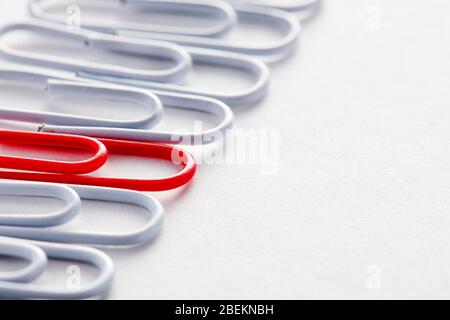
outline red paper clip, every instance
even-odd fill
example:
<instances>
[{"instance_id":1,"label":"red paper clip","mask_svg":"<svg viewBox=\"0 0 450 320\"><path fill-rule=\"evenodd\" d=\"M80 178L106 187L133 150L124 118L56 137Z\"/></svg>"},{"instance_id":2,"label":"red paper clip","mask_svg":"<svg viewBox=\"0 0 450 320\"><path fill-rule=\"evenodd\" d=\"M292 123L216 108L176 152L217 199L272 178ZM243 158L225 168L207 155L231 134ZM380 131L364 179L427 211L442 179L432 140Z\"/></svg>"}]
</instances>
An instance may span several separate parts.
<instances>
[{"instance_id":1,"label":"red paper clip","mask_svg":"<svg viewBox=\"0 0 450 320\"><path fill-rule=\"evenodd\" d=\"M67 147L73 149L75 144L81 144L87 147L87 143L84 139L98 143L106 149L108 154L131 155L166 160L181 166L182 170L177 174L173 176L161 179L137 179L98 177L80 174L67 174L67 172L56 172L54 166L51 170L45 165L34 163L35 159L27 159L28 163L28 169L20 169L27 170L33 166L41 172L32 172L10 171L0 170L0 178L18 180L23 180L97 186L128 189L140 191L162 191L171 190L182 186L189 182L195 174L196 170L196 164L192 155L182 149L169 145L148 143L102 139L94 139L77 136L43 133L29 133L12 131L0 131L0 139L5 132L11 137L7 142L20 140L13 137L15 133L18 137L23 134L28 136L27 145L43 145L44 142L50 141L51 145L55 146L56 141L61 142L56 146ZM90 165L84 167L86 173L91 173L100 167ZM10 165L6 168L12 168L12 161L19 158L7 157ZM58 165L64 167L71 165L61 161ZM54 161L50 161L53 165L58 162ZM88 170L89 167L94 170ZM17 165L13 168L17 169Z\"/></svg>"},{"instance_id":2,"label":"red paper clip","mask_svg":"<svg viewBox=\"0 0 450 320\"><path fill-rule=\"evenodd\" d=\"M107 160L108 154L105 146L96 139L86 137L60 134L45 134L30 132L0 130L0 143L14 145L52 147L71 149L86 150L96 154L90 159L74 162L47 160L32 158L5 156L0 156L0 167L11 169L44 172L72 174L83 174L92 172L103 166Z\"/></svg>"}]
</instances>

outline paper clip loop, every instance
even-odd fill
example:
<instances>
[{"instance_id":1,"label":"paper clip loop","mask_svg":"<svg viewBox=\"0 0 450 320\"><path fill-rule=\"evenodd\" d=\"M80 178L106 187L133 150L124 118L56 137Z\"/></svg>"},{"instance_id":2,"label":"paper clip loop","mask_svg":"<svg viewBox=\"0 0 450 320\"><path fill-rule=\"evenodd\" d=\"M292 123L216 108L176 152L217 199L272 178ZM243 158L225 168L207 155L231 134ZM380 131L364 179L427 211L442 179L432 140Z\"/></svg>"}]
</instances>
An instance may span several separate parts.
<instances>
[{"instance_id":1,"label":"paper clip loop","mask_svg":"<svg viewBox=\"0 0 450 320\"><path fill-rule=\"evenodd\" d=\"M38 247L34 246L22 241L15 241L14 239L0 238L0 255L21 258L29 262L27 266L17 271L0 272L0 283L5 281L10 282L20 282L24 283L33 281L43 273L47 265L47 257L44 251Z\"/></svg>"},{"instance_id":2,"label":"paper clip loop","mask_svg":"<svg viewBox=\"0 0 450 320\"><path fill-rule=\"evenodd\" d=\"M0 107L0 119L7 120L33 122L40 122L43 124L50 124L63 126L69 129L77 126L84 127L108 127L131 128L141 128L145 126L152 126L158 123L162 117L163 109L161 102L156 96L147 90L141 90L133 88L125 88L104 83L90 84L72 80L59 80L50 78L49 75L20 68L0 68L0 79L4 80L21 81L42 84L45 91L49 97L58 96L58 95L69 98L72 96L82 96L100 98L107 100L130 102L146 106L146 116L136 120L119 120L105 119L61 113L42 111L38 112L34 111L26 111Z\"/></svg>"},{"instance_id":3,"label":"paper clip loop","mask_svg":"<svg viewBox=\"0 0 450 320\"><path fill-rule=\"evenodd\" d=\"M54 147L85 150L94 153L94 156L86 160L76 161L62 161L48 160L33 158L0 155L0 167L17 170L21 170L68 174L84 174L93 172L103 166L107 160L108 155L107 150L103 144L97 140L88 137L80 136L43 133L39 133L16 131L0 130L0 143L5 144L36 146L47 147Z\"/></svg>"},{"instance_id":4,"label":"paper clip loop","mask_svg":"<svg viewBox=\"0 0 450 320\"><path fill-rule=\"evenodd\" d=\"M161 204L157 200L150 196L136 191L86 186L72 185L68 186L38 183L28 183L28 189L32 188L39 189L45 188L45 184L51 186L54 190L68 188L79 195L72 201L73 205L79 205L80 199L110 202L136 205L145 208L151 215L146 224L134 231L121 233L95 232L89 231L67 230L59 228L67 222L59 223L61 219L54 219L51 223L51 227L38 227L25 221L16 221L16 224L5 226L0 222L0 235L10 237L56 243L77 244L82 244L98 246L133 246L148 242L154 239L160 233L164 218L164 210ZM3 195L5 186L10 191L12 187L20 188L23 185L18 185L12 181L11 183L0 183L0 191ZM45 225L49 220L44 218L41 225ZM80 211L79 206L76 215ZM52 194L56 196L56 191Z\"/></svg>"},{"instance_id":5,"label":"paper clip loop","mask_svg":"<svg viewBox=\"0 0 450 320\"><path fill-rule=\"evenodd\" d=\"M103 63L86 61L43 54L31 53L23 50L11 48L4 43L4 41L0 41L0 51L8 58L20 63L22 62L29 63L43 67L53 68L71 71L78 73L86 72L95 75L139 79L144 81L171 82L182 79L191 68L191 59L188 53L183 49L175 44L159 41L145 41L100 33L84 30L67 30L56 24L44 22L29 22L16 23L7 25L0 29L0 37L4 37L8 34L19 30L45 33L52 36L62 36L67 39L81 41L88 47L108 50L112 50L127 53L161 57L175 61L175 66L166 69L158 70L144 70Z\"/></svg>"},{"instance_id":6,"label":"paper clip loop","mask_svg":"<svg viewBox=\"0 0 450 320\"><path fill-rule=\"evenodd\" d=\"M116 233L67 230L59 228L69 221L54 214L47 214L33 215L29 218L20 216L13 221L8 215L0 215L0 254L26 259L29 263L26 267L16 271L8 272L0 272L0 297L4 298L29 299L82 299L94 297L105 293L110 287L113 275L113 265L109 257L98 250L66 244L85 244L97 246L129 246L138 245L153 240L160 232L164 218L164 209L158 201L150 196L136 191L73 185L68 186L46 183L1 181L0 186L0 195L18 195L41 196L64 198L73 213L69 220L75 217L80 211L80 199L122 203L140 206L148 210L151 216L147 223L134 231L123 233ZM78 261L90 264L98 268L100 272L99 277L93 282L81 289L71 290L53 288L43 285L30 283L42 274L46 269L48 260L47 256L53 258Z\"/></svg>"},{"instance_id":7,"label":"paper clip loop","mask_svg":"<svg viewBox=\"0 0 450 320\"><path fill-rule=\"evenodd\" d=\"M14 226L45 227L57 226L65 223L73 219L78 213L80 209L81 203L80 199L77 193L72 189L63 185L32 182L10 182L0 181L0 195L19 196L33 196L57 198L63 200L66 204L64 208L54 213L42 214L36 214L32 215L28 214L0 214L0 225L7 226Z\"/></svg>"}]
</instances>

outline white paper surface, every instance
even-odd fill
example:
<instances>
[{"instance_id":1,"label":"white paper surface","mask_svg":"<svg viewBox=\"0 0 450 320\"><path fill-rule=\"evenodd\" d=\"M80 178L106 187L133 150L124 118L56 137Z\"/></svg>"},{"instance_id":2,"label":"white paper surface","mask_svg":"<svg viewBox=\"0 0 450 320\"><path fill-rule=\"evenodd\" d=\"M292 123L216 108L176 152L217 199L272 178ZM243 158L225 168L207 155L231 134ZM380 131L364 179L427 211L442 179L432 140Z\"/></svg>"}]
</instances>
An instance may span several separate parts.
<instances>
[{"instance_id":1,"label":"white paper surface","mask_svg":"<svg viewBox=\"0 0 450 320\"><path fill-rule=\"evenodd\" d=\"M116 266L116 279L109 298L182 299L288 299L311 298L449 298L450 156L449 138L450 130L450 62L450 21L448 17L450 2L443 0L422 1L418 0L325 0L320 15L305 26L299 49L290 59L272 67L272 83L268 97L257 106L236 111L236 129L279 132L279 151L271 162L277 170L276 174L266 175L258 164L223 164L201 165L194 182L187 187L173 192L156 194L166 208L167 218L162 234L153 244L139 248L108 251ZM75 225L118 230L139 225L139 210L111 205L86 204L84 215ZM152 169L145 160L118 159L107 171L121 175L169 172ZM4 1L0 1L0 22L26 17L25 0ZM67 276L64 267L53 266L41 281L65 284ZM176 112L169 111L168 125L173 128L183 123ZM220 86L224 83L199 76L198 83Z\"/></svg>"}]
</instances>

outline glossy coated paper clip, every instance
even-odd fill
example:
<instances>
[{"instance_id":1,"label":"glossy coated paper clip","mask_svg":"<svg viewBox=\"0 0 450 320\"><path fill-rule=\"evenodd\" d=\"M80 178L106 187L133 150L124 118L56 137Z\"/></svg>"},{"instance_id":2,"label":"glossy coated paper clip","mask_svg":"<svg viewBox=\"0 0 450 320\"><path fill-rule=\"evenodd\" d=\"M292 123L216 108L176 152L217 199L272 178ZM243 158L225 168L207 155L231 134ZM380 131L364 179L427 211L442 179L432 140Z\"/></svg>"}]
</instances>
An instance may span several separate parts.
<instances>
[{"instance_id":1,"label":"glossy coated paper clip","mask_svg":"<svg viewBox=\"0 0 450 320\"><path fill-rule=\"evenodd\" d=\"M276 41L262 44L248 44L248 42L229 40L225 38L210 38L184 32L169 32L165 33L157 32L153 32L144 28L126 28L120 30L120 35L141 38L164 40L188 46L228 51L264 57L283 54L292 49L296 43L300 33L300 26L296 17L286 12L267 6L260 6L244 4L237 1L233 3L233 7L238 16L238 21L253 21L257 20L266 24L269 23L275 27L283 30L285 34L282 38ZM35 17L64 24L66 23L65 17L52 14L46 14L39 4L40 1L32 1L30 4L30 11ZM109 33L116 34L118 30L109 28L102 28L97 24L89 21L81 22L83 28ZM141 5L144 3L151 8L152 1L138 1ZM163 6L169 6L171 1L165 1ZM131 0L131 3L136 4L136 1ZM80 1L79 6L84 1Z\"/></svg>"},{"instance_id":2,"label":"glossy coated paper clip","mask_svg":"<svg viewBox=\"0 0 450 320\"><path fill-rule=\"evenodd\" d=\"M95 83L97 84L81 83L80 81L51 78L50 74L40 73L18 68L14 69L0 68L0 80L37 84L44 90L49 98L56 97L61 97L65 99L69 99L73 97L89 98L93 98L119 102L132 102L132 103L145 106L146 110L146 115L140 119L132 120L122 120L104 119L96 117L81 116L72 114L43 111L22 110L0 107L0 119L17 121L36 122L42 126L51 125L57 125L65 128L68 132L77 127L99 127L122 128L139 128L156 125L161 120L163 111L162 103L155 94L145 90L128 87L122 87L105 83ZM92 107L95 108L95 101L92 101Z\"/></svg>"},{"instance_id":3,"label":"glossy coated paper clip","mask_svg":"<svg viewBox=\"0 0 450 320\"><path fill-rule=\"evenodd\" d=\"M16 180L23 180L99 186L147 191L164 191L173 189L183 186L193 178L196 170L196 164L194 158L189 153L174 146L136 142L101 139L94 139L78 136L43 133L38 133L0 130L1 143L64 147L71 149L92 147L97 154L89 160L78 162L43 160L5 156L0 157L0 165L9 169L29 170L27 171L18 171L0 170L0 178ZM159 179L133 179L100 177L83 175L99 169L106 159L105 147L109 154L116 154L147 157L169 161L183 168L179 173L170 177Z\"/></svg>"},{"instance_id":4,"label":"glossy coated paper clip","mask_svg":"<svg viewBox=\"0 0 450 320\"><path fill-rule=\"evenodd\" d=\"M49 95L58 94L64 96L75 94L82 96L88 96L96 94L108 100L133 101L146 105L149 110L148 116L143 119L131 121L119 121L45 112L21 111L10 109L0 108L0 119L27 122L38 122L36 131L82 135L121 140L176 144L206 144L221 140L226 134L226 130L233 126L233 114L229 107L219 100L200 96L181 94L170 92L139 89L121 85L110 85L103 82L81 78L69 72L45 70L27 67L15 67L11 68L0 68L0 78L15 80L25 80L41 84L48 89ZM161 120L162 104L166 107L188 110L192 110L211 114L219 119L219 124L212 128L196 132L187 133L164 131L154 129L140 128L154 126Z\"/></svg>"},{"instance_id":5,"label":"glossy coated paper clip","mask_svg":"<svg viewBox=\"0 0 450 320\"><path fill-rule=\"evenodd\" d=\"M130 190L116 189L99 187L72 185L67 186L56 184L33 182L18 182L0 181L0 195L43 196L47 197L62 198L66 203L66 207L59 212L53 213L30 215L0 215L0 236L5 236L24 239L50 242L80 244L99 246L132 246L146 243L154 239L160 232L164 218L164 210L161 204L154 198L146 194ZM133 231L119 233L97 232L82 230L70 230L60 228L79 214L81 210L80 199L136 205L145 209L149 214L148 221L142 226Z\"/></svg>"},{"instance_id":6,"label":"glossy coated paper clip","mask_svg":"<svg viewBox=\"0 0 450 320\"><path fill-rule=\"evenodd\" d=\"M170 82L182 79L191 68L191 59L186 50L172 43L151 40L145 41L111 35L84 30L70 30L54 23L26 21L7 25L0 29L0 51L6 57L20 63L28 63L43 67L61 69L81 73L89 73L92 77L99 76L107 76L138 79L145 81ZM111 50L126 54L154 56L174 61L176 65L167 69L151 70L145 70L97 62L91 62L70 58L66 58L50 55L34 53L23 50L11 48L5 44L4 37L18 31L27 31L43 33L49 36L62 37L67 40L82 42L86 47L103 50Z\"/></svg>"},{"instance_id":7,"label":"glossy coated paper clip","mask_svg":"<svg viewBox=\"0 0 450 320\"><path fill-rule=\"evenodd\" d=\"M80 22L82 28L119 35L126 31L139 32L149 32L160 33L181 34L195 36L219 36L229 31L236 24L237 16L232 6L224 1L212 0L118 0L114 1L108 0L77 0L76 4L78 5L83 13L83 18ZM203 27L178 26L166 24L151 24L151 17L146 19L146 23L128 22L117 22L101 19L96 19L87 17L87 10L103 10L108 10L115 9L121 12L126 11L129 13L140 12L142 16L147 12L155 11L172 12L182 20L196 14L202 14L210 16L214 19L214 25ZM45 0L33 0L29 2L29 11L34 17L65 24L68 17L47 11L48 7L53 5L58 5L58 2ZM92 9L88 8L93 5Z\"/></svg>"}]
</instances>

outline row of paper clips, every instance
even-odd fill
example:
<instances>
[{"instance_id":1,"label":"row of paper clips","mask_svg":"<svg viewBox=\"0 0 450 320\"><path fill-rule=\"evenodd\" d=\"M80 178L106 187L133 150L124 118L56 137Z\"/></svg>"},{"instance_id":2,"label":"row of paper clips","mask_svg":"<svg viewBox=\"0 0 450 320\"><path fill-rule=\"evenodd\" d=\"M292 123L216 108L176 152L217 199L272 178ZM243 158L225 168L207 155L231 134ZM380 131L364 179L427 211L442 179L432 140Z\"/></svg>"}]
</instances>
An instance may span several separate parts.
<instances>
[{"instance_id":1,"label":"row of paper clips","mask_svg":"<svg viewBox=\"0 0 450 320\"><path fill-rule=\"evenodd\" d=\"M233 107L256 102L266 96L270 75L266 62L286 56L294 49L301 31L299 20L317 8L318 0L299 0L295 1L243 0L226 1L214 0L102 0L77 1L83 11L96 6L113 6L132 12L173 9L179 14L205 13L218 17L216 25L205 27L164 26L150 23L114 23L100 19L82 19L81 29L74 30L66 27L66 16L53 13L48 7L62 1L31 0L29 4L29 11L34 18L27 21L2 26L0 30L0 54L5 58L22 66L6 68L0 66L0 78L4 81L23 81L42 85L48 95L82 96L132 102L145 107L146 115L139 119L127 121L90 117L64 113L28 111L0 107L0 119L36 123L36 132L0 130L0 140L2 144L51 147L83 150L94 154L90 159L79 161L58 161L21 157L0 156L0 185L0 195L12 195L57 198L67 203L63 209L55 213L28 215L0 214L0 255L14 256L30 262L25 268L17 271L0 273L0 297L28 299L86 299L104 294L111 286L114 270L111 259L97 249L73 245L104 246L133 246L152 240L160 232L165 210L156 199L140 191L162 191L175 189L188 183L196 172L196 163L192 155L174 145L196 143L205 144L217 141L233 123ZM17 49L7 45L3 38L17 31L30 31L79 43L91 50L108 50L128 55L160 57L174 62L169 68L156 70L125 67L106 62L98 63ZM120 234L63 230L59 228L79 215L82 199L133 204L147 209L150 217L146 225L133 232ZM179 174L161 179L128 179L101 177L89 175L103 166L111 154L127 155L165 160L180 166ZM246 89L227 94L181 85L176 82L185 77L197 62L246 70L254 76L255 82ZM61 289L33 283L45 271L49 258L76 261L93 265L100 271L96 280L80 289ZM165 107L193 110L211 114L218 118L218 125L208 130L183 134L150 129L160 121ZM267 23L284 30L284 36L275 42L260 44L227 40L227 34L246 20Z\"/></svg>"}]
</instances>

